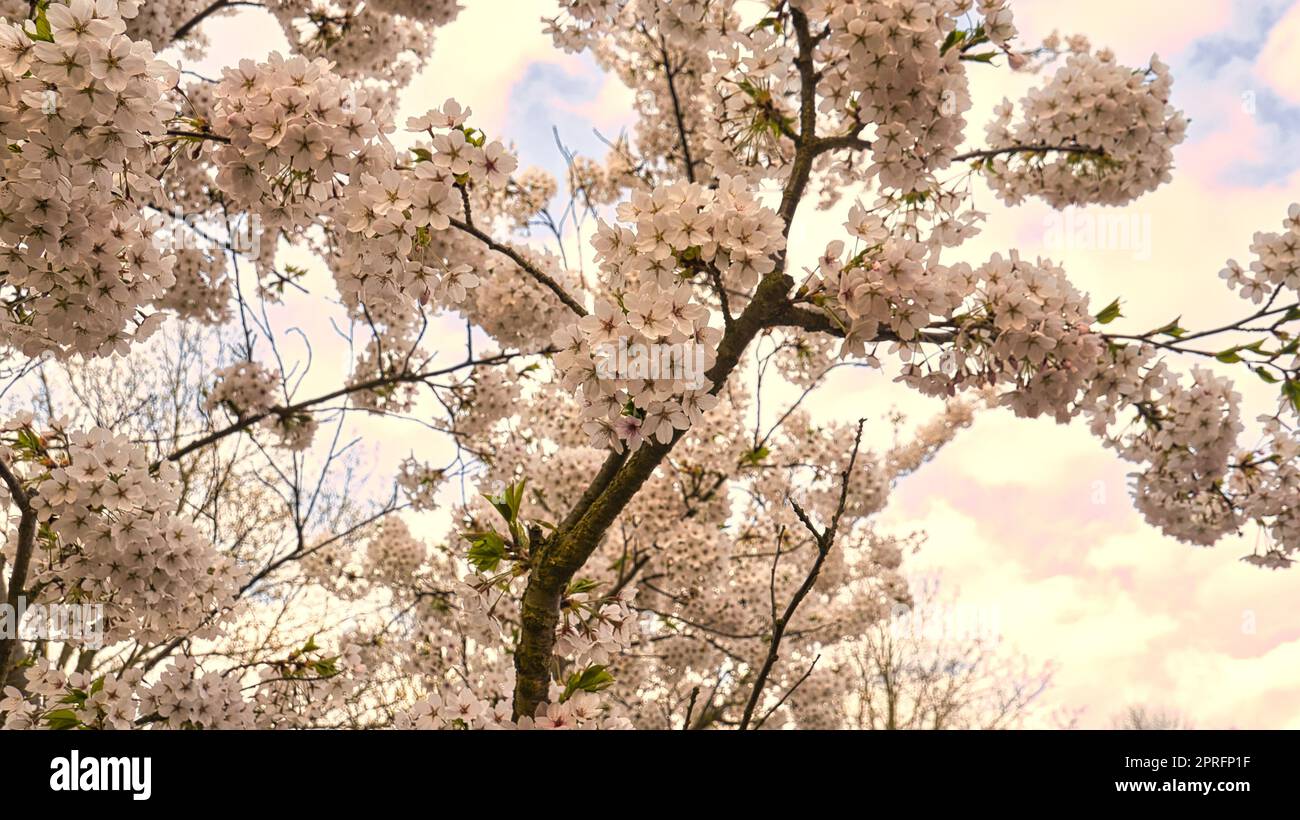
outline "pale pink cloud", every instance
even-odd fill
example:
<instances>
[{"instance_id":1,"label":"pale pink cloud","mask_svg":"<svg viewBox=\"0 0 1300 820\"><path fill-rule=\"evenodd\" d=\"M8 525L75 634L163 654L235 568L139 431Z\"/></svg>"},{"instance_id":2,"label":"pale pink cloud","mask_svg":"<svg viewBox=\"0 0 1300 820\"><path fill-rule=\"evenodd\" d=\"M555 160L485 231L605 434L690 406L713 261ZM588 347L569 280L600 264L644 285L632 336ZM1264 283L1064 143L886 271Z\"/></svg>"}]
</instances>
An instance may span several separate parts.
<instances>
[{"instance_id":1,"label":"pale pink cloud","mask_svg":"<svg viewBox=\"0 0 1300 820\"><path fill-rule=\"evenodd\" d=\"M1292 6L1278 23L1272 29L1255 65L1255 74L1281 96L1293 103L1300 103L1300 72L1297 68L1297 56L1300 52L1300 3Z\"/></svg>"},{"instance_id":2,"label":"pale pink cloud","mask_svg":"<svg viewBox=\"0 0 1300 820\"><path fill-rule=\"evenodd\" d=\"M1200 37L1222 29L1231 18L1232 0L1186 0L1177 4L1156 2L1134 2L1130 0L1092 0L1086 3L1065 3L1058 0L1019 0L1011 6L1022 38L1032 43L1056 29L1065 34L1086 34L1095 46L1110 46L1124 60L1145 60L1154 52L1167 56L1182 49Z\"/></svg>"}]
</instances>

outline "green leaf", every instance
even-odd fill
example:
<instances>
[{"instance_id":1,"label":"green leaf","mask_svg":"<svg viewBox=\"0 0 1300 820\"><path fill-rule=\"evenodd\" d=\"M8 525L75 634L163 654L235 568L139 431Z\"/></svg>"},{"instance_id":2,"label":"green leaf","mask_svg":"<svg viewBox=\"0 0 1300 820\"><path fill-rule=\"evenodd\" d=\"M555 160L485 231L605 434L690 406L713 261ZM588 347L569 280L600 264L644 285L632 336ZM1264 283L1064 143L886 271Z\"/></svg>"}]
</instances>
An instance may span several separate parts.
<instances>
[{"instance_id":1,"label":"green leaf","mask_svg":"<svg viewBox=\"0 0 1300 820\"><path fill-rule=\"evenodd\" d=\"M526 481L526 479L506 486L500 495L485 494L485 497L508 524L515 525L518 521L518 516L522 503Z\"/></svg>"},{"instance_id":2,"label":"green leaf","mask_svg":"<svg viewBox=\"0 0 1300 820\"><path fill-rule=\"evenodd\" d=\"M1117 298L1099 313L1096 315L1095 320L1102 325L1112 323L1115 319L1122 317L1121 308L1121 300Z\"/></svg>"},{"instance_id":3,"label":"green leaf","mask_svg":"<svg viewBox=\"0 0 1300 820\"><path fill-rule=\"evenodd\" d=\"M742 460L746 464L752 466L756 466L763 462L770 454L770 450L767 446L762 446L757 449L749 452L744 455Z\"/></svg>"},{"instance_id":4,"label":"green leaf","mask_svg":"<svg viewBox=\"0 0 1300 820\"><path fill-rule=\"evenodd\" d=\"M1288 379L1284 384L1282 390L1283 396L1289 400L1294 410L1300 414L1300 380L1296 379Z\"/></svg>"},{"instance_id":5,"label":"green leaf","mask_svg":"<svg viewBox=\"0 0 1300 820\"><path fill-rule=\"evenodd\" d=\"M993 59L998 56L999 52L995 51L990 51L977 54L964 54L960 59L964 61L970 61L979 62L987 64L991 64Z\"/></svg>"},{"instance_id":6,"label":"green leaf","mask_svg":"<svg viewBox=\"0 0 1300 820\"><path fill-rule=\"evenodd\" d=\"M1215 357L1217 361L1227 364L1241 363L1242 359L1238 352L1241 348L1231 348L1218 353Z\"/></svg>"},{"instance_id":7,"label":"green leaf","mask_svg":"<svg viewBox=\"0 0 1300 820\"><path fill-rule=\"evenodd\" d=\"M43 448L40 438L36 434L30 427L24 427L18 431L16 438L18 446L22 450L29 456L35 456L40 454Z\"/></svg>"},{"instance_id":8,"label":"green leaf","mask_svg":"<svg viewBox=\"0 0 1300 820\"><path fill-rule=\"evenodd\" d=\"M471 533L466 535L472 545L466 558L469 562L479 573L487 573L494 572L499 565L500 561L508 557L504 539L494 531L487 532Z\"/></svg>"},{"instance_id":9,"label":"green leaf","mask_svg":"<svg viewBox=\"0 0 1300 820\"><path fill-rule=\"evenodd\" d=\"M486 134L480 130L466 126L461 126L460 129L465 136L467 143L480 148L484 146L486 142Z\"/></svg>"},{"instance_id":10,"label":"green leaf","mask_svg":"<svg viewBox=\"0 0 1300 820\"><path fill-rule=\"evenodd\" d=\"M43 716L49 728L53 730L69 730L77 727L81 724L74 711L69 709L62 709L49 712Z\"/></svg>"},{"instance_id":11,"label":"green leaf","mask_svg":"<svg viewBox=\"0 0 1300 820\"><path fill-rule=\"evenodd\" d=\"M590 579L580 578L572 581L566 591L566 596L585 593L593 591L599 586L599 582Z\"/></svg>"},{"instance_id":12,"label":"green leaf","mask_svg":"<svg viewBox=\"0 0 1300 820\"><path fill-rule=\"evenodd\" d=\"M1255 371L1260 378L1267 383L1274 384L1278 383L1280 380L1275 376L1264 366L1260 366L1255 369Z\"/></svg>"},{"instance_id":13,"label":"green leaf","mask_svg":"<svg viewBox=\"0 0 1300 820\"><path fill-rule=\"evenodd\" d=\"M49 2L39 3L34 20L36 28L35 33L24 30L32 40L54 43L51 27L46 16L46 7Z\"/></svg>"},{"instance_id":14,"label":"green leaf","mask_svg":"<svg viewBox=\"0 0 1300 820\"><path fill-rule=\"evenodd\" d=\"M1152 335L1167 335L1172 337L1179 338L1187 333L1187 329L1180 327L1181 316L1166 325L1152 332Z\"/></svg>"},{"instance_id":15,"label":"green leaf","mask_svg":"<svg viewBox=\"0 0 1300 820\"><path fill-rule=\"evenodd\" d=\"M955 29L948 34L941 48L941 55L945 54L954 46L962 42L966 37L966 32L961 29Z\"/></svg>"},{"instance_id":16,"label":"green leaf","mask_svg":"<svg viewBox=\"0 0 1300 820\"><path fill-rule=\"evenodd\" d=\"M574 674L569 677L561 701L567 701L576 691L597 692L607 688L615 682L614 678L603 665L593 665L580 672Z\"/></svg>"}]
</instances>

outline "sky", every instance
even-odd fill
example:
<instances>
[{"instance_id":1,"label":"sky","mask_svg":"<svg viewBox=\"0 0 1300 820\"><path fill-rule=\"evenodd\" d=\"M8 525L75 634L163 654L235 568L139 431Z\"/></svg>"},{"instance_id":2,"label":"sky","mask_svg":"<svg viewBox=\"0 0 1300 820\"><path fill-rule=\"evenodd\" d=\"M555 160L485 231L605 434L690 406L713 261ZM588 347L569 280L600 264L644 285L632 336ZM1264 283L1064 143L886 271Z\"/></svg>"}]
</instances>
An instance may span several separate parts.
<instances>
[{"instance_id":1,"label":"sky","mask_svg":"<svg viewBox=\"0 0 1300 820\"><path fill-rule=\"evenodd\" d=\"M938 573L963 605L994 613L1003 640L1026 656L1058 666L1039 725L1056 725L1045 716L1069 710L1083 727L1105 727L1130 703L1177 711L1201 728L1300 728L1300 618L1295 611L1300 572L1263 572L1238 561L1253 548L1249 539L1230 539L1211 549L1193 548L1162 536L1136 514L1126 489L1126 467L1083 429L989 411L924 469L900 483L881 525L899 533L923 530L929 538L908 564L916 573ZM1207 327L1238 316L1243 305L1222 288L1218 273L1229 257L1245 261L1254 231L1277 230L1289 204L1300 199L1300 3L1271 0L1187 0L1171 11L1171 4L1108 0L1068 4L1054 0L1020 0L1012 5L1023 42L1034 43L1052 31L1087 34L1095 45L1111 46L1125 64L1142 65L1156 52L1175 71L1174 103L1192 119L1187 141L1177 149L1173 182L1127 207L1058 214L1036 203L1009 210L977 187L977 204L990 214L984 233L958 250L958 257L976 264L998 250L1051 258L1100 306L1122 296L1125 317L1114 326L1119 332L1148 330L1181 315L1185 328ZM570 148L597 158L605 153L596 132L611 137L631 122L630 92L587 58L555 51L539 22L554 0L476 0L439 34L432 60L405 94L399 123L453 96L474 109L473 125L518 145L522 164L562 170L556 135ZM849 421L897 407L919 422L937 411L936 405L891 383L888 374L841 371L811 404L817 418ZM274 25L248 26L254 11L205 24L217 47L206 62L189 66L214 74L221 64L283 47ZM1017 100L1035 80L997 67L973 66L969 137L976 148L992 109L1004 96ZM804 211L792 235L791 258L811 261L842 229L843 214ZM1083 230L1100 216L1130 228L1125 242L1091 244ZM1243 383L1248 418L1267 409L1271 393Z\"/></svg>"}]
</instances>

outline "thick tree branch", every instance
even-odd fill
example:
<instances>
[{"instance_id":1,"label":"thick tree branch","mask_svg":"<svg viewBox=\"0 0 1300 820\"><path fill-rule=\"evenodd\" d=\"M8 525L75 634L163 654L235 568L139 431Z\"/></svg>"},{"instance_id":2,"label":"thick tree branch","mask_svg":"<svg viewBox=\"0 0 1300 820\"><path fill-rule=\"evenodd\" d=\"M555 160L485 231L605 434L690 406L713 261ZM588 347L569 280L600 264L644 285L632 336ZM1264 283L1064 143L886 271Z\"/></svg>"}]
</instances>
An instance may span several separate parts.
<instances>
[{"instance_id":1,"label":"thick tree branch","mask_svg":"<svg viewBox=\"0 0 1300 820\"><path fill-rule=\"evenodd\" d=\"M778 212L785 224L785 234L788 238L799 203L802 199L811 175L812 166L817 154L816 115L816 87L818 76L813 60L814 41L809 28L809 22L805 13L796 7L791 7L792 21L798 44L798 51L795 62L800 78L800 131L790 177L784 190Z\"/></svg>"},{"instance_id":2,"label":"thick tree branch","mask_svg":"<svg viewBox=\"0 0 1300 820\"><path fill-rule=\"evenodd\" d=\"M534 715L537 706L546 700L562 591L598 546L606 531L684 434L679 430L669 442L647 441L618 468L614 463L621 458L611 456L583 497L592 499L580 516L571 514L542 549L529 577L521 608L521 633L515 656L516 682L514 709L516 718ZM752 300L720 342L717 363L705 376L714 386L712 392L718 393L738 364L743 351L785 301L793 282L779 269L765 276Z\"/></svg>"},{"instance_id":3,"label":"thick tree branch","mask_svg":"<svg viewBox=\"0 0 1300 820\"><path fill-rule=\"evenodd\" d=\"M20 513L14 562L8 585L6 600L8 607L8 617L15 618L15 623L11 624L13 637L0 637L0 684L7 680L18 637L20 624L16 622L19 605L24 592L29 568L35 545L37 528L37 514L30 497L19 478L4 461L0 459L0 477L8 489L10 496Z\"/></svg>"}]
</instances>

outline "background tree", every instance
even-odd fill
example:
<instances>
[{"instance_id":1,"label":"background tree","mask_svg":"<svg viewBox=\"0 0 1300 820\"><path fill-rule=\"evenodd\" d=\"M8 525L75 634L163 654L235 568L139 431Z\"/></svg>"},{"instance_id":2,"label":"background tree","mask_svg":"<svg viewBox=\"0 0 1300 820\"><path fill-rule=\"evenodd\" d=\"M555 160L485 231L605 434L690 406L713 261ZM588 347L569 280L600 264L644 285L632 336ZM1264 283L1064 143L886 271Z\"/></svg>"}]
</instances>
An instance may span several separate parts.
<instances>
[{"instance_id":1,"label":"background tree","mask_svg":"<svg viewBox=\"0 0 1300 820\"><path fill-rule=\"evenodd\" d=\"M1143 705L1131 705L1113 720L1115 729L1136 730L1174 730L1194 728L1190 721L1184 716L1175 711L1157 707L1150 707Z\"/></svg>"},{"instance_id":2,"label":"background tree","mask_svg":"<svg viewBox=\"0 0 1300 820\"><path fill-rule=\"evenodd\" d=\"M851 657L849 667L859 675L860 690L847 706L852 727L868 729L997 729L1018 727L1039 707L1042 694L1049 688L1054 670L1051 664L1037 664L1001 644L995 615L962 604L958 597L942 595L938 579L930 578L914 584L915 608L895 613L895 617L869 626Z\"/></svg>"}]
</instances>

